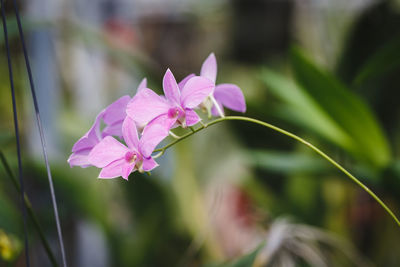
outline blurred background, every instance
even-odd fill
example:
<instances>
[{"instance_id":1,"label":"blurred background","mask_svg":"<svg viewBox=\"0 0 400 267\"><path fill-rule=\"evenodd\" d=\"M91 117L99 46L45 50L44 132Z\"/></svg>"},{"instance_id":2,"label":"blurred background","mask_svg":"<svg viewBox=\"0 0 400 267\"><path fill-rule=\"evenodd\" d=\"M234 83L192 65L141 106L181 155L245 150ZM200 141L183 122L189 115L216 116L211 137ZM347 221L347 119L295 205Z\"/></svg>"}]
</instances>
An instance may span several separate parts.
<instances>
[{"instance_id":1,"label":"blurred background","mask_svg":"<svg viewBox=\"0 0 400 267\"><path fill-rule=\"evenodd\" d=\"M72 146L90 127L99 111L123 95L133 96L141 79L146 76L151 88L161 93L161 79L166 69L170 67L179 81L189 73L199 73L202 62L213 51L216 55L219 65L217 83L235 83L243 90L247 104L246 116L269 122L295 133L321 148L362 180L400 216L400 109L397 101L400 95L400 1L356 0L168 0L33 0L19 1L52 168L69 266L390 266L398 266L400 259L400 230L380 206L366 193L309 149L282 135L255 125L239 122L225 122L209 128L174 146L158 161L160 165L150 176L133 173L128 182L122 179L97 180L99 170L94 168L70 168L67 162ZM28 82L11 1L6 1L21 130L24 182L34 210L56 257L60 256L48 185ZM22 218L17 193L3 164L0 168L0 266L24 266ZM0 147L15 174L18 170L4 39L1 34L0 70ZM52 266L32 222L28 220L32 266Z\"/></svg>"}]
</instances>

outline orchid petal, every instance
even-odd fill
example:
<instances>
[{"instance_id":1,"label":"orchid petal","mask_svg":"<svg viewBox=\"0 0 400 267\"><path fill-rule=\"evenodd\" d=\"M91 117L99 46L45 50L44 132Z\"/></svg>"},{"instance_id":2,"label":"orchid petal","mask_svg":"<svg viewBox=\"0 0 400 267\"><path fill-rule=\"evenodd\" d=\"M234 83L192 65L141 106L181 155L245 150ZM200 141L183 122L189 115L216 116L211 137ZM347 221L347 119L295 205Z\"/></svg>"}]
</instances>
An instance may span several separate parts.
<instances>
[{"instance_id":1,"label":"orchid petal","mask_svg":"<svg viewBox=\"0 0 400 267\"><path fill-rule=\"evenodd\" d=\"M213 91L215 86L213 82L206 78L197 76L192 78L187 82L182 90L181 103L184 108L194 108L203 102L206 97L210 95Z\"/></svg>"},{"instance_id":2,"label":"orchid petal","mask_svg":"<svg viewBox=\"0 0 400 267\"><path fill-rule=\"evenodd\" d=\"M89 137L94 135L88 133L93 130L91 128L91 130L82 137L76 142L72 148L72 152L75 152L80 151L80 150L94 147L100 140L101 139L96 136L91 138Z\"/></svg>"},{"instance_id":3,"label":"orchid petal","mask_svg":"<svg viewBox=\"0 0 400 267\"><path fill-rule=\"evenodd\" d=\"M215 83L216 82L217 72L217 62L214 53L211 53L203 63L201 68L200 75L200 76L205 77L209 79L213 82Z\"/></svg>"},{"instance_id":4,"label":"orchid petal","mask_svg":"<svg viewBox=\"0 0 400 267\"><path fill-rule=\"evenodd\" d=\"M146 158L150 156L154 150L157 145L165 138L169 135L169 130L171 126L175 123L176 119L175 119L161 117L151 122L144 128L143 133L139 142L139 150L142 155Z\"/></svg>"},{"instance_id":5,"label":"orchid petal","mask_svg":"<svg viewBox=\"0 0 400 267\"><path fill-rule=\"evenodd\" d=\"M119 159L123 158L128 150L129 149L114 138L110 136L106 136L100 143L95 146L89 154L89 163L97 167L102 168L106 166L112 162Z\"/></svg>"},{"instance_id":6,"label":"orchid petal","mask_svg":"<svg viewBox=\"0 0 400 267\"><path fill-rule=\"evenodd\" d=\"M122 124L124 120L120 121L118 121L111 125L107 125L103 130L102 132L102 136L103 138L107 136L116 136L121 138L122 136Z\"/></svg>"},{"instance_id":7,"label":"orchid petal","mask_svg":"<svg viewBox=\"0 0 400 267\"><path fill-rule=\"evenodd\" d=\"M143 163L142 167L144 171L150 171L157 167L158 166L159 166L156 161L152 158L151 157L149 158L145 158L143 159Z\"/></svg>"},{"instance_id":8,"label":"orchid petal","mask_svg":"<svg viewBox=\"0 0 400 267\"><path fill-rule=\"evenodd\" d=\"M106 108L105 109L103 118L104 122L108 125L111 125L119 121L123 121L126 116L126 112L125 112L127 105L131 99L130 96L127 95L120 98L111 104Z\"/></svg>"},{"instance_id":9,"label":"orchid petal","mask_svg":"<svg viewBox=\"0 0 400 267\"><path fill-rule=\"evenodd\" d=\"M143 78L139 85L137 89L137 92L139 92L144 89L147 88L147 79L145 78Z\"/></svg>"},{"instance_id":10,"label":"orchid petal","mask_svg":"<svg viewBox=\"0 0 400 267\"><path fill-rule=\"evenodd\" d=\"M245 113L246 109L246 105L244 96L240 88L237 86L233 84L221 84L216 86L214 93L214 98L224 106L232 110L233 110Z\"/></svg>"},{"instance_id":11,"label":"orchid petal","mask_svg":"<svg viewBox=\"0 0 400 267\"><path fill-rule=\"evenodd\" d=\"M156 124L160 125L167 131L168 131L172 128L173 128L177 127L176 123L178 119L178 117L169 117L168 114L164 114L159 116L150 122L149 121L148 125L152 124Z\"/></svg>"},{"instance_id":12,"label":"orchid petal","mask_svg":"<svg viewBox=\"0 0 400 267\"><path fill-rule=\"evenodd\" d=\"M126 180L128 180L129 175L131 174L135 167L135 164L131 164L133 163L130 164L126 164L122 165L122 169L121 176Z\"/></svg>"},{"instance_id":13,"label":"orchid petal","mask_svg":"<svg viewBox=\"0 0 400 267\"><path fill-rule=\"evenodd\" d=\"M189 79L190 79L196 76L196 75L192 73L193 74L190 74L183 79L182 78L181 82L179 82L178 86L181 91L185 85Z\"/></svg>"},{"instance_id":14,"label":"orchid petal","mask_svg":"<svg viewBox=\"0 0 400 267\"><path fill-rule=\"evenodd\" d=\"M200 118L195 111L190 109L186 109L185 111L186 125L188 126L192 126L196 124L201 120Z\"/></svg>"},{"instance_id":15,"label":"orchid petal","mask_svg":"<svg viewBox=\"0 0 400 267\"><path fill-rule=\"evenodd\" d=\"M72 152L76 152L83 149L86 149L94 147L100 140L101 139L100 132L100 126L101 118L102 120L104 114L104 110L98 114L96 118L94 123L87 133L83 136L76 142L72 148Z\"/></svg>"},{"instance_id":16,"label":"orchid petal","mask_svg":"<svg viewBox=\"0 0 400 267\"><path fill-rule=\"evenodd\" d=\"M152 120L160 115L168 112L170 106L166 100L162 97L158 95L151 90L146 88L136 94L134 98L128 103L126 112L128 116L132 118L138 125L145 125Z\"/></svg>"},{"instance_id":17,"label":"orchid petal","mask_svg":"<svg viewBox=\"0 0 400 267\"><path fill-rule=\"evenodd\" d=\"M127 116L124 121L122 125L122 131L124 140L127 145L130 149L134 149L137 150L139 142L137 130L135 122L129 117Z\"/></svg>"},{"instance_id":18,"label":"orchid petal","mask_svg":"<svg viewBox=\"0 0 400 267\"><path fill-rule=\"evenodd\" d=\"M88 156L91 150L92 149L85 149L77 152L72 153L68 159L69 160L67 160L70 166L70 167L77 166L84 168L91 166L91 165L88 160Z\"/></svg>"},{"instance_id":19,"label":"orchid petal","mask_svg":"<svg viewBox=\"0 0 400 267\"><path fill-rule=\"evenodd\" d=\"M163 80L163 88L165 96L170 102L172 104L179 104L180 96L180 91L177 83L170 69L168 69L165 74Z\"/></svg>"},{"instance_id":20,"label":"orchid petal","mask_svg":"<svg viewBox=\"0 0 400 267\"><path fill-rule=\"evenodd\" d=\"M126 162L125 159L119 159L112 162L103 168L98 177L101 178L106 179L115 178L121 176L123 172L124 167L127 165L133 165Z\"/></svg>"}]
</instances>

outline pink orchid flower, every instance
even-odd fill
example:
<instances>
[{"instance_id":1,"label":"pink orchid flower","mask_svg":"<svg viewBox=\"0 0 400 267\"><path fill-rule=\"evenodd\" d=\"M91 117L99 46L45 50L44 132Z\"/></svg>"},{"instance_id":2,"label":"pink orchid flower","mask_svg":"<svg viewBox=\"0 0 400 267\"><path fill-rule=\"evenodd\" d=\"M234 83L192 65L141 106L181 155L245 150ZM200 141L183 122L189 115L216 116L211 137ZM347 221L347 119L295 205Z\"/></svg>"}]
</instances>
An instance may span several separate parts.
<instances>
[{"instance_id":1,"label":"pink orchid flower","mask_svg":"<svg viewBox=\"0 0 400 267\"><path fill-rule=\"evenodd\" d=\"M115 136L122 137L122 124L126 116L126 106L131 99L127 94L114 102L100 112L97 116L94 123L87 133L75 143L72 149L72 153L68 160L70 167L77 166L84 168L89 167L88 155L95 145L97 145L105 136ZM147 87L147 81L145 77L139 85L137 91L139 91ZM102 119L106 125L106 126L101 132L100 125Z\"/></svg>"},{"instance_id":2,"label":"pink orchid flower","mask_svg":"<svg viewBox=\"0 0 400 267\"><path fill-rule=\"evenodd\" d=\"M209 111L211 110L211 114L214 116L223 115L223 106L232 110L244 113L246 110L246 105L244 96L241 90L237 85L231 84L222 84L216 85L212 96L216 101L210 101L213 99L207 99L202 103L201 107ZM211 53L203 63L201 68L200 75L202 77L209 78L207 79L211 80L215 86L217 74L217 62L214 53ZM189 79L194 76L194 74L190 74L179 83L180 88L184 86ZM219 115L219 109L222 112Z\"/></svg>"},{"instance_id":3,"label":"pink orchid flower","mask_svg":"<svg viewBox=\"0 0 400 267\"><path fill-rule=\"evenodd\" d=\"M187 80L184 86L180 89L171 71L168 69L165 74L163 80L163 88L165 97L160 96L151 90L146 88L137 93L135 97L128 104L126 112L138 125L145 125L151 122L161 124L168 129L179 126L185 127L194 125L200 121L199 117L193 109L203 102L214 90L214 84L208 79L203 77L195 76Z\"/></svg>"},{"instance_id":4,"label":"pink orchid flower","mask_svg":"<svg viewBox=\"0 0 400 267\"><path fill-rule=\"evenodd\" d=\"M97 144L90 152L88 158L90 164L102 169L99 175L99 178L115 178L121 176L127 180L130 173L137 170L140 172L149 171L158 166L158 165L151 156L154 149L162 140L166 135L166 129L160 125L154 124L148 127L139 140L136 125L134 121L130 117L126 117L122 125L122 132L123 138L127 146L124 145L114 138L110 136L106 137Z\"/></svg>"}]
</instances>

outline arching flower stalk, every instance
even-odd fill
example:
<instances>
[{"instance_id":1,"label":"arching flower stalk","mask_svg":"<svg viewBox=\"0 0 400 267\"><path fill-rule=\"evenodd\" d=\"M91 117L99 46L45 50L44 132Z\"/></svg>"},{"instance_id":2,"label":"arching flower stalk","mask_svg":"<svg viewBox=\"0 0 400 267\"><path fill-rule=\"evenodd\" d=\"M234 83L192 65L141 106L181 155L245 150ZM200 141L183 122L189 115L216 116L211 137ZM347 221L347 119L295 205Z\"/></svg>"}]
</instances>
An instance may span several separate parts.
<instances>
[{"instance_id":1,"label":"arching flower stalk","mask_svg":"<svg viewBox=\"0 0 400 267\"><path fill-rule=\"evenodd\" d=\"M168 148L210 126L224 121L238 120L253 123L276 131L304 144L317 153L342 172L374 198L400 226L400 222L384 202L359 180L334 160L315 146L298 136L268 123L242 116L224 116L224 107L241 112L246 112L246 106L243 94L240 88L233 84L222 84L216 85L217 67L215 56L212 52L201 66L200 76L190 74L178 84L172 72L168 69L163 77L163 86L164 96L160 96L147 87L147 83L145 79L140 83L136 94L132 99L128 96L122 97L100 112L91 128L72 148L72 154L68 160L70 166L79 166L83 167L94 166L102 169L98 178L111 178L122 177L127 180L130 174L135 171L144 172L150 171L159 165L153 160L163 155ZM189 132L182 136L174 136L175 140L161 148L156 148L171 132L175 127L190 128ZM219 117L207 123L202 122L195 109L201 109L207 111L209 117L215 116ZM106 125L105 129L100 128L101 119ZM125 145L119 141L115 137L121 139ZM156 151L159 154L153 155ZM197 124L201 125L195 128Z\"/></svg>"}]
</instances>

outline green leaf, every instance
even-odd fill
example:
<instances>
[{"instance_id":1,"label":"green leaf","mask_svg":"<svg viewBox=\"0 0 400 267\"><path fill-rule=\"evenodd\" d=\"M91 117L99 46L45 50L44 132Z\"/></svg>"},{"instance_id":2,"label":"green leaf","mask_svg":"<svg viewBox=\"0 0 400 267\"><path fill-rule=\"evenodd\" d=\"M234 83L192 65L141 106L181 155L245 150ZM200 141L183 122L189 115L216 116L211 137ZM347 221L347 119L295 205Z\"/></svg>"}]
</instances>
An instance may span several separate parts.
<instances>
[{"instance_id":1,"label":"green leaf","mask_svg":"<svg viewBox=\"0 0 400 267\"><path fill-rule=\"evenodd\" d=\"M253 266L256 258L258 254L264 246L265 245L263 242L262 244L258 246L255 250L250 253L243 256L238 259L235 260L230 262L226 262L221 264L214 264L204 266L206 267L249 267Z\"/></svg>"},{"instance_id":2,"label":"green leaf","mask_svg":"<svg viewBox=\"0 0 400 267\"><path fill-rule=\"evenodd\" d=\"M321 70L315 66L297 49L292 49L291 57L294 73L299 83L314 100L325 113L343 129L352 139L354 147L351 152L359 158L377 167L382 167L387 165L390 160L390 153L388 144L378 123L374 115L368 107L358 96L354 94L343 84L328 73Z\"/></svg>"},{"instance_id":3,"label":"green leaf","mask_svg":"<svg viewBox=\"0 0 400 267\"><path fill-rule=\"evenodd\" d=\"M365 64L361 68L354 80L354 85L358 86L370 80L386 74L400 66L400 35L385 44L385 45L369 58L367 59Z\"/></svg>"},{"instance_id":4,"label":"green leaf","mask_svg":"<svg viewBox=\"0 0 400 267\"><path fill-rule=\"evenodd\" d=\"M325 113L323 109L306 92L301 86L295 83L290 78L264 67L262 74L262 79L272 93L283 101L287 103L287 105L281 106L278 111L278 115L291 122L307 128L339 146L344 149L352 151L354 146L351 138L347 133L343 131L341 127Z\"/></svg>"}]
</instances>

